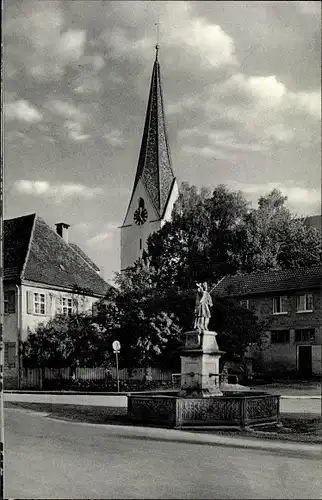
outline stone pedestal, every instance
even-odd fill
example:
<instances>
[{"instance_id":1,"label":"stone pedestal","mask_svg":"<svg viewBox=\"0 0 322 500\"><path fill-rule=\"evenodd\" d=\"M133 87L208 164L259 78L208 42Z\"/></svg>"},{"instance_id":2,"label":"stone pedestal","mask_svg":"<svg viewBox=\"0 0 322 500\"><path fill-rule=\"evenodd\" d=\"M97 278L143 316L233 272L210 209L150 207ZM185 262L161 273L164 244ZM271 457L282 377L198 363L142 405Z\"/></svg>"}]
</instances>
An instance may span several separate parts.
<instances>
[{"instance_id":1,"label":"stone pedestal","mask_svg":"<svg viewBox=\"0 0 322 500\"><path fill-rule=\"evenodd\" d=\"M195 397L197 395L204 397L217 396L222 396L219 386L219 359L224 352L219 350L216 338L217 333L209 331L199 332L195 330L185 332L185 344L182 350L181 361L181 389L180 394L187 397L191 396Z\"/></svg>"}]
</instances>

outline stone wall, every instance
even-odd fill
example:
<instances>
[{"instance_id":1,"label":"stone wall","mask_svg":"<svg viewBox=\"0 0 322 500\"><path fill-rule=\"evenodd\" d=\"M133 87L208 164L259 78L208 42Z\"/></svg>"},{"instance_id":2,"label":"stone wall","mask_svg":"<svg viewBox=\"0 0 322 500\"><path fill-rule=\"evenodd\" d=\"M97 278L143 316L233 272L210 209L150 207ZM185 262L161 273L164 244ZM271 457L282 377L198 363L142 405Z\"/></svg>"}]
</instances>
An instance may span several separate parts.
<instances>
[{"instance_id":1,"label":"stone wall","mask_svg":"<svg viewBox=\"0 0 322 500\"><path fill-rule=\"evenodd\" d=\"M308 290L310 289L295 293L289 292L282 294L272 294L268 296L263 296L249 297L249 308L261 319L268 320L268 328L264 342L263 349L259 352L255 350L251 351L251 355L259 360L263 368L266 372L284 374L282 373L296 372L298 368L298 345L312 345L312 369L313 375L321 375L321 297L320 290ZM297 312L297 302L296 295L303 295L309 293L313 294L313 312ZM297 342L295 336L295 329L305 329L308 328L315 328L315 339L311 341L303 341ZM283 343L271 343L271 330L289 330L290 334L289 342ZM273 296L283 295L285 298L286 313L273 314Z\"/></svg>"}]
</instances>

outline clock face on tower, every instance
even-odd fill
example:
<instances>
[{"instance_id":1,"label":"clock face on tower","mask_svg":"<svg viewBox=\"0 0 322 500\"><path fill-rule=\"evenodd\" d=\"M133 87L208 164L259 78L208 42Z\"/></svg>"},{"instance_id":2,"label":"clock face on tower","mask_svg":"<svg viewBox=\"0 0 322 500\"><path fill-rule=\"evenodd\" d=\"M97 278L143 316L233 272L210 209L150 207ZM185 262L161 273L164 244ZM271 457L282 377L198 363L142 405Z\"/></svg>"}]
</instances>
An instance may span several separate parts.
<instances>
[{"instance_id":1,"label":"clock face on tower","mask_svg":"<svg viewBox=\"0 0 322 500\"><path fill-rule=\"evenodd\" d=\"M145 207L139 207L134 213L134 220L136 224L141 225L145 223L148 217L148 213Z\"/></svg>"}]
</instances>

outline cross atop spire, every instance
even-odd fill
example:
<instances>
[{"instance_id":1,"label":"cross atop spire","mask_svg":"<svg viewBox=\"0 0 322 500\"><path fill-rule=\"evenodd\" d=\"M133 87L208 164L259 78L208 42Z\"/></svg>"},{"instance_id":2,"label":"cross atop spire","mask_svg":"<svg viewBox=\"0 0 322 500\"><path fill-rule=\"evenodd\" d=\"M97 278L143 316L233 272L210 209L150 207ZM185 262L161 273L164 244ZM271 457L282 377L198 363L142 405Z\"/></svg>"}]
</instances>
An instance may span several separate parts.
<instances>
[{"instance_id":1,"label":"cross atop spire","mask_svg":"<svg viewBox=\"0 0 322 500\"><path fill-rule=\"evenodd\" d=\"M157 39L155 47L156 51L156 60L158 59L159 43L159 22L157 22L158 23L155 23L156 28L157 26Z\"/></svg>"}]
</instances>

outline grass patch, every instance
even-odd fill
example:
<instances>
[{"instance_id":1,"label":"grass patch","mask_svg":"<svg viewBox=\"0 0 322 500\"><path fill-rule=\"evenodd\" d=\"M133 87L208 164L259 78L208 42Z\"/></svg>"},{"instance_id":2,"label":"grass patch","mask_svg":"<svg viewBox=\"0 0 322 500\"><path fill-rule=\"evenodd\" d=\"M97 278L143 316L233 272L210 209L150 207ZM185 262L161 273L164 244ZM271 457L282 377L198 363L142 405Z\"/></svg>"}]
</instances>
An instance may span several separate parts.
<instances>
[{"instance_id":1,"label":"grass patch","mask_svg":"<svg viewBox=\"0 0 322 500\"><path fill-rule=\"evenodd\" d=\"M278 428L273 426L269 427L257 428L251 431L227 429L210 430L202 429L193 431L206 433L234 436L241 436L251 438L269 439L310 443L322 443L322 433L321 416L314 414L281 414L281 421L284 427ZM58 419L99 424L142 426L138 423L132 423L127 416L127 409L118 407L93 406L61 404L18 402L6 402L4 407L11 408L19 408L46 413L50 416Z\"/></svg>"}]
</instances>

